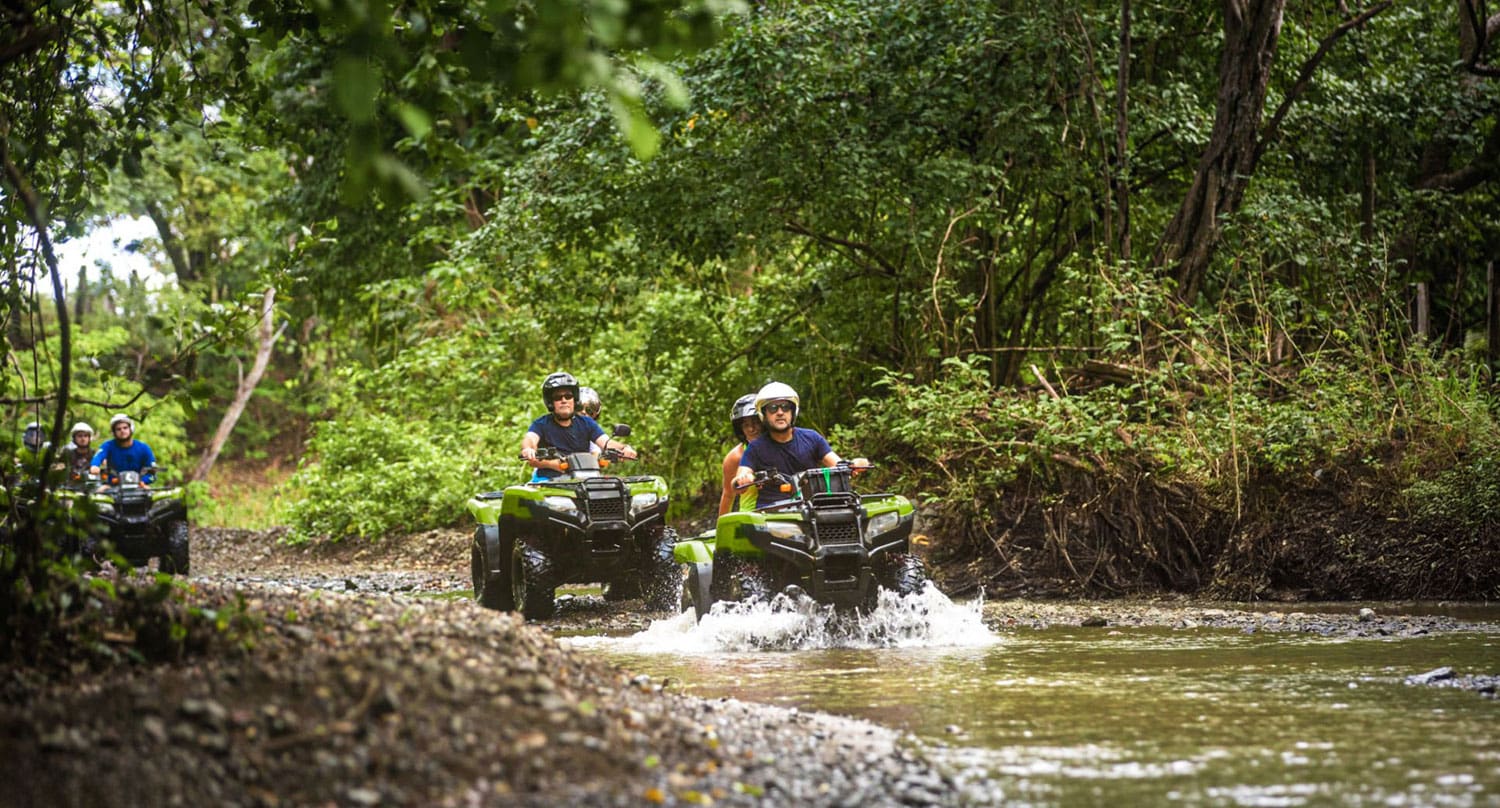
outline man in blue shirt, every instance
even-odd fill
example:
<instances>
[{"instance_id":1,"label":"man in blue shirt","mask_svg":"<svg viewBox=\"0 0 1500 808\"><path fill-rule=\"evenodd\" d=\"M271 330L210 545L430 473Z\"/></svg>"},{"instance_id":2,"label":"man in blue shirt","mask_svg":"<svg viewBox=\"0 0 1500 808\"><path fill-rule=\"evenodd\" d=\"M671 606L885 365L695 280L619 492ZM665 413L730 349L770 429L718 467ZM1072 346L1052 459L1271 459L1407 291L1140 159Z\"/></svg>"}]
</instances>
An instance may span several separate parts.
<instances>
[{"instance_id":1,"label":"man in blue shirt","mask_svg":"<svg viewBox=\"0 0 1500 808\"><path fill-rule=\"evenodd\" d=\"M795 390L785 383L773 382L764 386L756 395L755 405L765 429L762 435L749 443L742 455L734 484L741 489L753 483L755 471L773 470L789 476L807 469L837 465L842 460L821 434L814 430L794 426L800 400ZM757 508L773 504L784 498L776 485L766 485L760 489L756 503ZM857 468L870 465L866 458L854 458L849 465Z\"/></svg>"},{"instance_id":2,"label":"man in blue shirt","mask_svg":"<svg viewBox=\"0 0 1500 808\"><path fill-rule=\"evenodd\" d=\"M132 421L126 414L117 414L110 420L110 428L113 438L103 443L91 461L90 474L100 475L101 466L107 468L110 484L118 484L118 473L124 471L146 472L155 468L156 459L150 447L145 442L134 439ZM141 481L148 484L154 482L154 473L142 473Z\"/></svg>"},{"instance_id":3,"label":"man in blue shirt","mask_svg":"<svg viewBox=\"0 0 1500 808\"><path fill-rule=\"evenodd\" d=\"M602 450L610 444L610 439L595 420L578 412L579 385L575 378L564 372L549 374L542 384L542 394L549 413L536 419L530 426L521 443L521 455L535 471L532 481L557 477L562 473L562 461L537 458L537 449L543 447L554 448L565 454L590 451L593 445ZM635 451L627 445L617 444L614 448L619 449L624 457L632 459L636 457Z\"/></svg>"}]
</instances>

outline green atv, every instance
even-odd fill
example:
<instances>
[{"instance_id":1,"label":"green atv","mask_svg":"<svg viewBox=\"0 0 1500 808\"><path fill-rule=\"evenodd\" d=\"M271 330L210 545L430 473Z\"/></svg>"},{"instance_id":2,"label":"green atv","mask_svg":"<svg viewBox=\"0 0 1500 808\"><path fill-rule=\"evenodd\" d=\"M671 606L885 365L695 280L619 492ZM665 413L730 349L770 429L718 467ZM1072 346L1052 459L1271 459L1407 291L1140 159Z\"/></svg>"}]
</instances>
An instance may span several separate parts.
<instances>
[{"instance_id":1,"label":"green atv","mask_svg":"<svg viewBox=\"0 0 1500 808\"><path fill-rule=\"evenodd\" d=\"M857 494L852 487L853 468L843 462L833 467L809 469L789 476L773 471L758 471L754 485L777 485L789 500L753 510L727 513L718 518L715 531L679 542L674 549L674 559L689 566L682 599L691 603L700 621L718 601L767 601L788 587L795 587L818 602L846 610L872 610L882 587L904 596L922 591L927 581L924 565L909 549L915 509L905 497L892 494Z\"/></svg>"},{"instance_id":2,"label":"green atv","mask_svg":"<svg viewBox=\"0 0 1500 808\"><path fill-rule=\"evenodd\" d=\"M476 600L486 608L509 611L518 610L529 620L547 619L555 613L554 589L560 584L603 582L607 591L639 592L649 611L672 611L679 605L681 572L672 555L677 535L665 522L669 490L664 480L654 476L619 477L604 472L610 464L624 459L616 448L608 448L598 455L587 452L564 454L550 448L537 449L537 458L564 460L564 475L552 479L510 486L503 490L477 494L466 505L478 524L471 548L471 572ZM615 426L613 437L629 436L629 426Z\"/></svg>"},{"instance_id":3,"label":"green atv","mask_svg":"<svg viewBox=\"0 0 1500 808\"><path fill-rule=\"evenodd\" d=\"M171 486L151 487L141 481L142 472L121 471L110 475L109 482L95 490L59 491L60 495L70 494L78 500L87 499L91 521L82 550L85 557L95 557L108 550L118 553L134 566L144 566L153 557L158 558L160 571L185 576L190 572L190 531L183 489ZM77 502L72 507L76 512L83 503ZM146 472L160 472L153 468Z\"/></svg>"}]
</instances>

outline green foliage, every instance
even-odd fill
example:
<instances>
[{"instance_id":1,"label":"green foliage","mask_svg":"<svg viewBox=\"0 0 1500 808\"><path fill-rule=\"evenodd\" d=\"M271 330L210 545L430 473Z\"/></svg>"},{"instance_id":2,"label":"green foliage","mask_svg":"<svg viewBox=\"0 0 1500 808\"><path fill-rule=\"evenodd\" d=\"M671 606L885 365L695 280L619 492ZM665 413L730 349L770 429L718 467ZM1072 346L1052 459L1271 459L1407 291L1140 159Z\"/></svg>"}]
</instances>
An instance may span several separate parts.
<instances>
[{"instance_id":1,"label":"green foliage","mask_svg":"<svg viewBox=\"0 0 1500 808\"><path fill-rule=\"evenodd\" d=\"M446 429L444 424L428 420L373 416L322 423L311 441L310 453L316 460L299 471L299 482L306 496L291 505L288 516L295 528L291 540L302 541L315 536L335 540L354 538L377 539L394 532L450 522L465 496L474 493L479 462L485 455L480 444L465 442Z\"/></svg>"}]
</instances>

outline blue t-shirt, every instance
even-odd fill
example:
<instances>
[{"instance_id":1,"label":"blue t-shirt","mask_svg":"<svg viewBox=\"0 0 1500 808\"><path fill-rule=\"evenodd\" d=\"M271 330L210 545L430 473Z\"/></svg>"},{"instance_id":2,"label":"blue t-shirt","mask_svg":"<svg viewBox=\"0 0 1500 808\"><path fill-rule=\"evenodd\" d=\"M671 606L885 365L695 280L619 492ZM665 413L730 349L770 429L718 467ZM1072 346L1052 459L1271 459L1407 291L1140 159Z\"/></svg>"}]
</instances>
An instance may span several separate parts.
<instances>
[{"instance_id":1,"label":"blue t-shirt","mask_svg":"<svg viewBox=\"0 0 1500 808\"><path fill-rule=\"evenodd\" d=\"M139 471L156 466L156 459L150 447L143 441L136 438L128 448L121 446L117 440L112 439L103 443L90 462L92 466L107 466L112 475L122 471ZM142 474L142 482L149 483L154 482L154 475Z\"/></svg>"},{"instance_id":2,"label":"blue t-shirt","mask_svg":"<svg viewBox=\"0 0 1500 808\"><path fill-rule=\"evenodd\" d=\"M537 419L528 427L528 432L537 434L540 438L538 448L553 447L564 453L589 452L597 439L605 434L597 422L587 416L576 415L572 418L568 427L563 428L550 414ZM533 480L559 477L561 473L551 469L534 469Z\"/></svg>"},{"instance_id":3,"label":"blue t-shirt","mask_svg":"<svg viewBox=\"0 0 1500 808\"><path fill-rule=\"evenodd\" d=\"M811 468L822 468L823 458L833 450L825 438L815 430L794 427L791 440L785 443L776 442L768 433L750 442L740 460L740 466L756 470L766 470L773 469L789 476L795 473ZM785 495L773 486L762 486L757 496L756 507L762 507L785 499Z\"/></svg>"}]
</instances>

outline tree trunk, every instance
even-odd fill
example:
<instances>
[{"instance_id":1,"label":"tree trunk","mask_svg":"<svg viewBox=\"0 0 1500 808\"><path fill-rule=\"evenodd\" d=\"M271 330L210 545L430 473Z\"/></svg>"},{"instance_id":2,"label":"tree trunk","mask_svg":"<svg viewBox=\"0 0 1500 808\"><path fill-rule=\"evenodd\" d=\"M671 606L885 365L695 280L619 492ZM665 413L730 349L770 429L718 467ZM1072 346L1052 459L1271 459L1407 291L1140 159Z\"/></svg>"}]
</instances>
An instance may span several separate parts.
<instances>
[{"instance_id":1,"label":"tree trunk","mask_svg":"<svg viewBox=\"0 0 1500 808\"><path fill-rule=\"evenodd\" d=\"M1130 210L1129 203L1130 169L1128 146L1128 94L1130 78L1131 37L1130 30L1131 15L1130 0L1121 0L1121 16L1117 73L1116 124L1116 153L1115 194L1118 213L1117 237L1119 261L1129 264L1131 256Z\"/></svg>"},{"instance_id":2,"label":"tree trunk","mask_svg":"<svg viewBox=\"0 0 1500 808\"><path fill-rule=\"evenodd\" d=\"M1221 217L1238 209L1257 159L1259 131L1286 0L1223 0L1225 43L1219 67L1219 86L1215 121L1188 194L1159 242L1154 260L1160 271L1176 280L1176 298L1184 307L1195 304L1218 239Z\"/></svg>"},{"instance_id":3,"label":"tree trunk","mask_svg":"<svg viewBox=\"0 0 1500 808\"><path fill-rule=\"evenodd\" d=\"M275 288L267 288L264 295L259 333L257 354L249 374L241 379L234 397L203 456L190 477L192 481L205 480L255 389L269 362L275 342L281 333L281 329L273 329Z\"/></svg>"}]
</instances>

